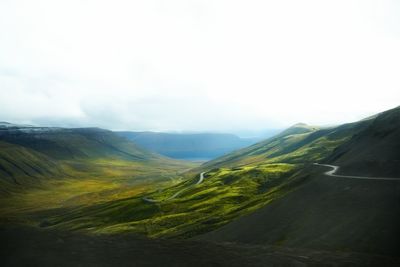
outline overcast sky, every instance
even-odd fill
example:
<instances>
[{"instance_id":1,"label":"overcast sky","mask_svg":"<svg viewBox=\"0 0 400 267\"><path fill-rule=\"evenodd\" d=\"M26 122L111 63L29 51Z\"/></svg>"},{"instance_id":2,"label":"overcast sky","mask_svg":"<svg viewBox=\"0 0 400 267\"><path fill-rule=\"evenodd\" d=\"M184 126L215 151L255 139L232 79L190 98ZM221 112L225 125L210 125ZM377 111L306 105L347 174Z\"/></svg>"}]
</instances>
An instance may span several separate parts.
<instances>
[{"instance_id":1,"label":"overcast sky","mask_svg":"<svg viewBox=\"0 0 400 267\"><path fill-rule=\"evenodd\" d=\"M299 122L320 125L334 124L352 121L400 105L400 1L352 1L348 0L340 1L250 1L186 0L106 1L94 0L36 1L0 0L0 121L60 126L97 126L112 129L174 131L211 131L238 132L283 127Z\"/></svg>"}]
</instances>

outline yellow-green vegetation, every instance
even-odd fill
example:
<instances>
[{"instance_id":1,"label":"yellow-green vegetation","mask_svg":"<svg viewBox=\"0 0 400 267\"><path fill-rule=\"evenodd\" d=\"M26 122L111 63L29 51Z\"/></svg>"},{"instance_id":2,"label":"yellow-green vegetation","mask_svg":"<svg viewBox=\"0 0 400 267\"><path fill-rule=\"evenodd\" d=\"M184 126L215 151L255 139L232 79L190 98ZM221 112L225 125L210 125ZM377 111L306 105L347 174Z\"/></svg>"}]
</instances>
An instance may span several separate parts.
<instances>
[{"instance_id":1,"label":"yellow-green vegetation","mask_svg":"<svg viewBox=\"0 0 400 267\"><path fill-rule=\"evenodd\" d=\"M123 199L113 200L88 206L65 210L61 213L49 216L42 222L42 226L84 230L99 233L109 233L129 231L146 235L152 237L190 237L213 230L229 222L238 217L253 211L297 188L307 176L302 167L312 162L319 161L328 156L336 147L345 142L361 129L355 123L335 128L320 129L303 125L297 125L272 138L249 147L227 155L202 165L187 172L181 182L150 193L145 193ZM200 172L206 172L203 183L196 185Z\"/></svg>"},{"instance_id":2,"label":"yellow-green vegetation","mask_svg":"<svg viewBox=\"0 0 400 267\"><path fill-rule=\"evenodd\" d=\"M40 216L30 216L34 213L45 212L56 209L69 209L82 206L88 206L96 204L134 196L141 193L172 185L180 181L182 172L197 165L196 164L169 159L142 149L130 141L120 137L110 131L94 128L71 129L57 128L14 127L10 128L2 128L0 132L0 220L7 220L17 219L30 222L40 220Z\"/></svg>"},{"instance_id":3,"label":"yellow-green vegetation","mask_svg":"<svg viewBox=\"0 0 400 267\"><path fill-rule=\"evenodd\" d=\"M128 198L114 200L83 207L63 210L62 214L52 214L42 221L41 225L45 227L57 227L78 230L84 230L96 233L134 232L152 237L189 237L215 229L237 217L255 210L273 200L282 196L292 189L290 185L298 166L293 164L263 164L231 169L227 168L215 169L206 173L203 183L197 185L198 175L175 185L167 187L161 191L155 191L151 194L141 194ZM160 201L155 203L148 202L142 198L146 196ZM169 199L178 191L183 191L177 198Z\"/></svg>"},{"instance_id":4,"label":"yellow-green vegetation","mask_svg":"<svg viewBox=\"0 0 400 267\"><path fill-rule=\"evenodd\" d=\"M58 209L70 209L83 206L87 206L136 196L146 192L172 185L179 183L182 178L181 173L186 170L196 165L192 163L173 161L141 162L107 158L109 159L58 161L58 168L63 171L57 176L53 176L49 175L36 180L36 184L28 186L14 188L14 192L9 195L5 195L0 198L0 213L3 220L16 220L36 224L39 217L29 215L35 213L40 213Z\"/></svg>"},{"instance_id":5,"label":"yellow-green vegetation","mask_svg":"<svg viewBox=\"0 0 400 267\"><path fill-rule=\"evenodd\" d=\"M29 187L20 187L14 185L12 194L1 200L0 212L7 219L11 218L30 223L46 228L59 228L100 233L133 232L151 237L190 237L213 230L233 220L238 217L256 210L298 188L308 174L303 167L310 163L323 160L337 147L345 142L365 126L354 124L349 124L334 128L320 129L300 124L287 130L276 136L247 148L232 153L199 166L169 159L142 150L108 132L89 129L63 133L61 136L48 134L31 144L29 135L24 142L28 148L20 148L38 160L32 161L38 166L42 166L46 173L40 181ZM34 181L39 168L25 164L22 156L14 160L0 152L0 159L6 159L2 163L8 178L7 183L12 183L14 178L27 177L27 181ZM198 184L200 172L205 172L205 178L202 183ZM69 146L66 135L72 136L73 144ZM15 142L21 140L10 136L7 140ZM47 149L38 151L38 147ZM43 165L42 161L51 162ZM52 142L44 143L44 139ZM83 147L79 144L85 142Z\"/></svg>"}]
</instances>

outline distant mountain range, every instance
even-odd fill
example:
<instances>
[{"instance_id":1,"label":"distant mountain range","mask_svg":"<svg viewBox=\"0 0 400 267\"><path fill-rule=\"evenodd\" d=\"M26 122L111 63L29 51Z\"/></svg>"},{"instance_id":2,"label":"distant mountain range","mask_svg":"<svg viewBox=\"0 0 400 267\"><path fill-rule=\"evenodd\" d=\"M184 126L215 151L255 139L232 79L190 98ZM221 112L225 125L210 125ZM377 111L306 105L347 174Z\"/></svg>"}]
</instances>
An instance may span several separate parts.
<instances>
[{"instance_id":1,"label":"distant mountain range","mask_svg":"<svg viewBox=\"0 0 400 267\"><path fill-rule=\"evenodd\" d=\"M15 126L2 128L0 125L0 140L11 144L20 145L56 159L92 158L107 157L116 157L126 159L145 160L154 159L160 156L137 147L134 143L122 138L110 131L98 128L71 128L35 127Z\"/></svg>"},{"instance_id":2,"label":"distant mountain range","mask_svg":"<svg viewBox=\"0 0 400 267\"><path fill-rule=\"evenodd\" d=\"M204 161L212 159L233 151L253 144L262 138L241 138L232 134L207 133L183 134L151 132L134 132L124 131L122 132L115 132L119 135L129 139L138 145L146 149L172 158L190 160L202 160Z\"/></svg>"}]
</instances>

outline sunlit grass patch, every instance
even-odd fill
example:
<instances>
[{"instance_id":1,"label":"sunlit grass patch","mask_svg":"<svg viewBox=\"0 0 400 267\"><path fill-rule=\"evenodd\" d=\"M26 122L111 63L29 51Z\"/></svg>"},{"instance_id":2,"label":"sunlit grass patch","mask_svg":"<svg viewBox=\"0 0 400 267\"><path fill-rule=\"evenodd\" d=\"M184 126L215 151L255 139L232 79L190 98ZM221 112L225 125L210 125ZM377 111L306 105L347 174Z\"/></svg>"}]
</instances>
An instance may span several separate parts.
<instances>
[{"instance_id":1,"label":"sunlit grass patch","mask_svg":"<svg viewBox=\"0 0 400 267\"><path fill-rule=\"evenodd\" d=\"M28 217L42 227L59 228L74 230L82 230L94 233L132 232L153 237L188 237L217 228L237 217L248 213L270 202L284 194L286 190L278 190L289 178L298 167L296 164L280 163L267 164L266 162L231 168L216 168L205 173L205 177L202 183L197 185L199 174L181 174L186 165L169 165L163 166L118 160L99 159L81 161L63 162L71 178L55 180L51 179L35 190L29 190L7 200L10 204L8 208L3 210L2 214L9 212L16 214L42 214L38 217ZM145 197L160 201L155 203L145 202Z\"/></svg>"},{"instance_id":2,"label":"sunlit grass patch","mask_svg":"<svg viewBox=\"0 0 400 267\"><path fill-rule=\"evenodd\" d=\"M199 175L188 177L185 181L167 186L162 190L153 190L153 193L145 196L161 201L156 203L149 203L143 200L144 193L124 199L119 199L80 208L55 216L51 216L47 219L49 227L55 227L84 230L95 233L112 233L128 231L146 235L150 237L188 237L214 229L228 222L237 217L248 213L284 195L287 189L281 189L282 184L286 183L297 168L295 164L261 164L263 165L246 166L238 168L231 168L215 169L207 173L202 184L195 185ZM182 191L180 195L173 199L169 199L170 196Z\"/></svg>"}]
</instances>

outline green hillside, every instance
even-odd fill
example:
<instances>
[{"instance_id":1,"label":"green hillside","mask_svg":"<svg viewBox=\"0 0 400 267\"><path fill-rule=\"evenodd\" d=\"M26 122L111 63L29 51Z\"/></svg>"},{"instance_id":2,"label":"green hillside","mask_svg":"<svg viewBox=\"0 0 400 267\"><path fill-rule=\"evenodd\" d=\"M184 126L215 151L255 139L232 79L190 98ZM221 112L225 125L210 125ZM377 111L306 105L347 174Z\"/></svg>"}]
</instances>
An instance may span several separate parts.
<instances>
[{"instance_id":1,"label":"green hillside","mask_svg":"<svg viewBox=\"0 0 400 267\"><path fill-rule=\"evenodd\" d=\"M15 213L19 214L37 210L84 205L135 196L140 193L176 183L182 179L181 173L195 164L170 159L147 151L138 147L128 140L117 135L110 131L94 128L71 129L22 126L8 124L7 127L0 127L0 211L1 219L9 220L10 216L15 218Z\"/></svg>"},{"instance_id":2,"label":"green hillside","mask_svg":"<svg viewBox=\"0 0 400 267\"><path fill-rule=\"evenodd\" d=\"M297 189L309 175L309 164L317 161L321 161L340 145L351 139L353 135L363 131L372 121L368 120L361 122L323 129L302 124L298 124L267 140L204 164L199 167L186 172L185 177L181 182L162 189L128 198L67 211L62 214L54 214L44 219L40 223L48 227L88 230L101 233L134 232L154 237L190 237L210 231L228 223L236 218L250 213L276 200ZM197 184L200 172L206 172L203 183ZM151 198L154 202L144 201Z\"/></svg>"},{"instance_id":3,"label":"green hillside","mask_svg":"<svg viewBox=\"0 0 400 267\"><path fill-rule=\"evenodd\" d=\"M199 169L204 170L222 167L232 167L245 166L250 164L269 163L284 163L299 164L320 161L326 157L337 147L351 138L355 134L361 131L372 122L369 120L343 125L338 127L324 128L313 127L302 124L297 124L292 127L273 137L246 148L234 152L203 164Z\"/></svg>"},{"instance_id":4,"label":"green hillside","mask_svg":"<svg viewBox=\"0 0 400 267\"><path fill-rule=\"evenodd\" d=\"M297 172L295 166L288 164L270 164L265 166L244 168L233 171L220 170L208 173L203 183L197 184L198 176L194 176L190 179L164 189L128 198L70 210L64 210L62 214L58 214L57 210L49 211L50 216L43 218L40 224L45 227L86 230L98 233L134 232L153 237L190 237L209 231L227 223L236 217L250 212L283 195L291 189L290 185L293 178ZM160 201L155 203L145 201L144 197ZM178 197L170 199L176 192L181 192Z\"/></svg>"}]
</instances>

